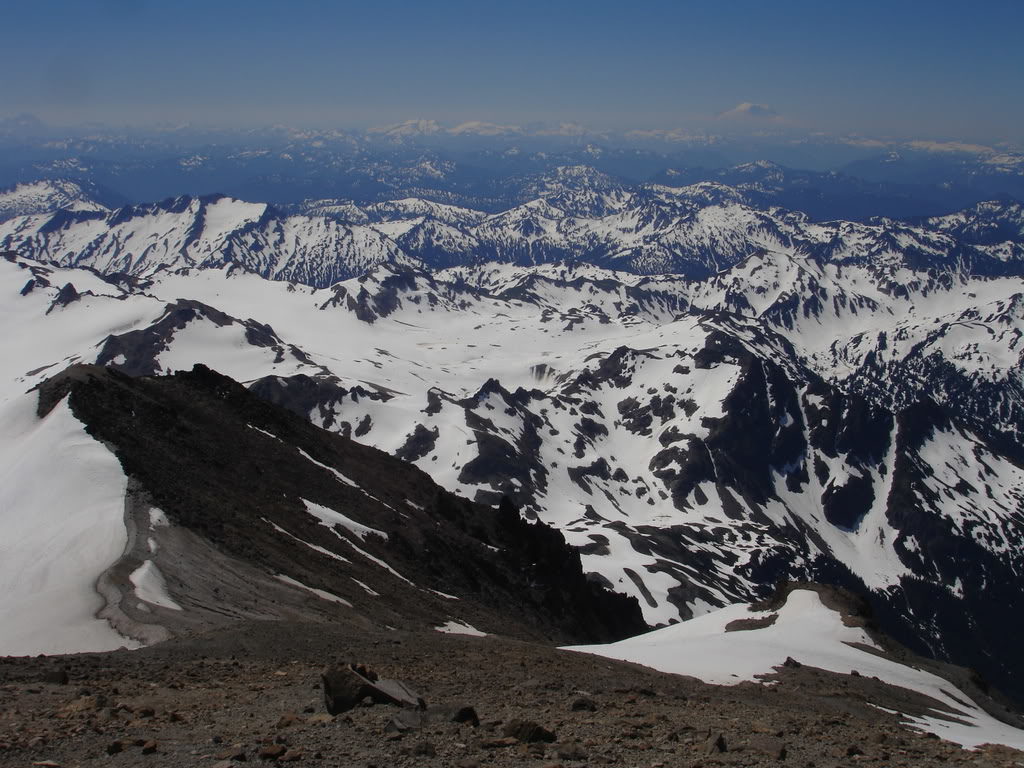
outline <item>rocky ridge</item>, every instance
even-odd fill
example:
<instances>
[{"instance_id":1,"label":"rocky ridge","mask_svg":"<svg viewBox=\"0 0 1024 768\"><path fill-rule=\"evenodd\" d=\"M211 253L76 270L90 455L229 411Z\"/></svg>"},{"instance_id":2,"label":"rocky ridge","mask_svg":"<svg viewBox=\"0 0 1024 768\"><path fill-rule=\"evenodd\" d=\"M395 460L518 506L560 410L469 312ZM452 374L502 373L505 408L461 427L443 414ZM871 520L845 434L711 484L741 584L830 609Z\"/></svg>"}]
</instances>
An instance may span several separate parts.
<instances>
[{"instance_id":1,"label":"rocky ridge","mask_svg":"<svg viewBox=\"0 0 1024 768\"><path fill-rule=\"evenodd\" d=\"M512 636L555 639L582 638L597 640L623 637L646 628L635 602L586 582L576 556L556 530L525 522L506 499L497 510L472 504L441 489L415 468L380 452L323 430L261 401L240 385L202 366L165 378L133 378L104 368L76 366L46 381L39 389L39 416L45 418L64 397L89 434L114 451L130 483L125 512L134 531L125 554L108 570L106 580L123 594L117 605L106 609L121 633L151 642L148 625L160 625L164 638L244 619L296 618L310 611L321 620L348 612L392 627L439 626L452 622ZM139 599L138 572L143 563L165 584L165 600Z\"/></svg>"}]
</instances>

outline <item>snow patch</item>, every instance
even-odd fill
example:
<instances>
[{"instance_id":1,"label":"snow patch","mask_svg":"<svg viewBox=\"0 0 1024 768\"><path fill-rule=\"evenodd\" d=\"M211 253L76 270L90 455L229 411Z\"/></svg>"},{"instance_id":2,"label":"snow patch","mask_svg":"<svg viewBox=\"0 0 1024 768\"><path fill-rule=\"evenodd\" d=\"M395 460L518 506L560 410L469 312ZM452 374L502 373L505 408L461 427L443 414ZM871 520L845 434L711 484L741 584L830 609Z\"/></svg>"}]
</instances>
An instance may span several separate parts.
<instances>
[{"instance_id":1,"label":"snow patch","mask_svg":"<svg viewBox=\"0 0 1024 768\"><path fill-rule=\"evenodd\" d=\"M337 525L352 533L361 540L365 540L368 536L372 535L387 539L387 534L382 531L370 527L357 522L336 511L303 499L308 512L319 520L321 524L333 530Z\"/></svg>"},{"instance_id":2,"label":"snow patch","mask_svg":"<svg viewBox=\"0 0 1024 768\"><path fill-rule=\"evenodd\" d=\"M483 637L487 635L487 633L480 631L466 622L451 620L442 625L435 627L436 631L444 633L468 635L470 636Z\"/></svg>"},{"instance_id":3,"label":"snow patch","mask_svg":"<svg viewBox=\"0 0 1024 768\"><path fill-rule=\"evenodd\" d=\"M182 611L182 607L173 600L168 593L165 579L153 561L147 559L134 571L130 574L129 579L135 588L135 592L138 598L151 605L173 610Z\"/></svg>"},{"instance_id":4,"label":"snow patch","mask_svg":"<svg viewBox=\"0 0 1024 768\"><path fill-rule=\"evenodd\" d=\"M296 587L309 592L325 600L341 604L347 607L352 607L352 603L332 593L306 585L298 581L283 574L277 574L275 578L284 583Z\"/></svg>"}]
</instances>

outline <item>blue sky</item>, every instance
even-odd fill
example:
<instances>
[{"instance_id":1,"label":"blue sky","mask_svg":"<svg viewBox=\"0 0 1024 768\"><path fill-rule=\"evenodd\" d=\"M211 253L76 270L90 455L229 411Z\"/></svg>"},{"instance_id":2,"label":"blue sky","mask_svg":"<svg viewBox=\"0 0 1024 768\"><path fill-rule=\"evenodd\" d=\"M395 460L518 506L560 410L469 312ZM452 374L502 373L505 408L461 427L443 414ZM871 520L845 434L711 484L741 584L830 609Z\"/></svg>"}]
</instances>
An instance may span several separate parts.
<instances>
[{"instance_id":1,"label":"blue sky","mask_svg":"<svg viewBox=\"0 0 1024 768\"><path fill-rule=\"evenodd\" d=\"M511 123L575 121L601 128L715 127L714 116L744 101L770 105L780 117L773 123L804 131L859 132L872 135L945 137L987 141L1024 139L1024 44L1024 1L1002 0L967 5L961 2L714 2L610 1L430 2L328 2L288 1L8 0L3 4L4 42L0 49L0 116L27 110L54 122L98 121L141 124L161 121L243 125L273 123L364 126L422 116L449 123L472 119Z\"/></svg>"}]
</instances>

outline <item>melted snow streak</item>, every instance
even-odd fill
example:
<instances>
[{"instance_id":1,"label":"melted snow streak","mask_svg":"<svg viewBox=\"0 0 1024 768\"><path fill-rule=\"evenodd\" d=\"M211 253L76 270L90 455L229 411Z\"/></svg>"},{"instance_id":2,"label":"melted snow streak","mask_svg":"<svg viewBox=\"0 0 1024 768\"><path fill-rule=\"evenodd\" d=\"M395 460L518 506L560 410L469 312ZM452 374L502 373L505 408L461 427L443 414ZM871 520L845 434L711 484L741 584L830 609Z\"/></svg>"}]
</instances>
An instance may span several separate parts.
<instances>
[{"instance_id":1,"label":"melted snow streak","mask_svg":"<svg viewBox=\"0 0 1024 768\"><path fill-rule=\"evenodd\" d=\"M322 599L331 602L337 603L349 607L353 607L350 602L332 593L317 588L311 587L283 574L278 574L275 578L284 583L293 586L313 594Z\"/></svg>"}]
</instances>

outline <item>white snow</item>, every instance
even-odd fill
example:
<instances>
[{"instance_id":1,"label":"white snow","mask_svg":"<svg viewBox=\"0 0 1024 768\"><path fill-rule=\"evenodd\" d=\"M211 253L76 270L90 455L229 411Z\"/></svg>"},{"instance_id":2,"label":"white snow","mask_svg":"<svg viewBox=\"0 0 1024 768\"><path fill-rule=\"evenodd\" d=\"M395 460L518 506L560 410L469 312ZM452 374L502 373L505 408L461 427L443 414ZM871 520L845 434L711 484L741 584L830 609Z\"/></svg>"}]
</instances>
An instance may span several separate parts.
<instances>
[{"instance_id":1,"label":"white snow","mask_svg":"<svg viewBox=\"0 0 1024 768\"><path fill-rule=\"evenodd\" d=\"M316 518L325 526L333 530L335 526L339 526L352 533L360 539L364 540L371 535L387 539L387 533L359 523L336 511L303 499L308 512Z\"/></svg>"},{"instance_id":2,"label":"white snow","mask_svg":"<svg viewBox=\"0 0 1024 768\"><path fill-rule=\"evenodd\" d=\"M469 624L465 622L454 620L448 620L445 624L435 627L436 631L444 633L459 634L480 637L488 635Z\"/></svg>"},{"instance_id":3,"label":"white snow","mask_svg":"<svg viewBox=\"0 0 1024 768\"><path fill-rule=\"evenodd\" d=\"M352 603L330 592L309 586L283 574L277 574L276 578L282 582L309 592L325 600L343 605L347 607L352 607Z\"/></svg>"},{"instance_id":4,"label":"white snow","mask_svg":"<svg viewBox=\"0 0 1024 768\"><path fill-rule=\"evenodd\" d=\"M0 562L0 655L28 655L101 651L139 645L119 634L105 621L95 617L105 603L96 590L97 578L121 556L127 543L124 502L127 481L114 454L87 434L64 400L40 421L35 412L37 397L34 392L0 402Z\"/></svg>"},{"instance_id":5,"label":"white snow","mask_svg":"<svg viewBox=\"0 0 1024 768\"><path fill-rule=\"evenodd\" d=\"M181 606L172 599L168 593L165 578L152 560L147 559L134 571L130 574L129 579L134 586L137 597L145 602L156 606L174 610L182 610Z\"/></svg>"},{"instance_id":6,"label":"white snow","mask_svg":"<svg viewBox=\"0 0 1024 768\"><path fill-rule=\"evenodd\" d=\"M364 590L365 592L371 596L379 596L379 593L372 589L368 585L361 581L357 579L353 578L352 580Z\"/></svg>"},{"instance_id":7,"label":"white snow","mask_svg":"<svg viewBox=\"0 0 1024 768\"><path fill-rule=\"evenodd\" d=\"M437 595L446 599L453 600L459 600L460 598L456 596L432 589L427 590Z\"/></svg>"}]
</instances>

